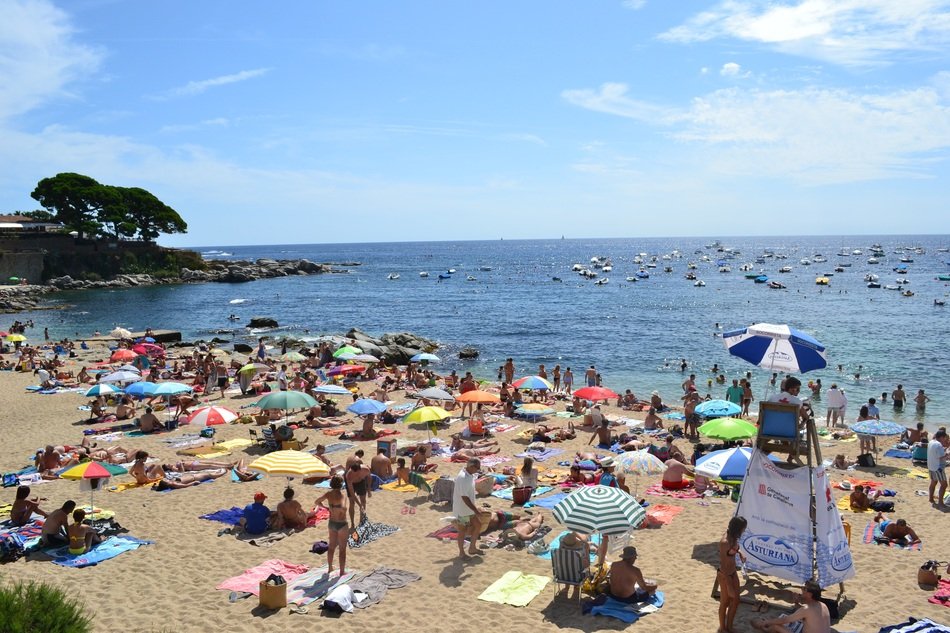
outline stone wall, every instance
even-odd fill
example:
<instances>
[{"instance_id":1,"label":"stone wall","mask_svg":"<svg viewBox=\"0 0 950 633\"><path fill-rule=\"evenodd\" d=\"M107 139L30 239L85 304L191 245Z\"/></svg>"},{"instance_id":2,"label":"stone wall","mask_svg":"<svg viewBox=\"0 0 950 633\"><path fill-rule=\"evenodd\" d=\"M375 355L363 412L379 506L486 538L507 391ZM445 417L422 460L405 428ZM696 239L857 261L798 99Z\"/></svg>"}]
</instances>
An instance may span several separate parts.
<instances>
[{"instance_id":1,"label":"stone wall","mask_svg":"<svg viewBox=\"0 0 950 633\"><path fill-rule=\"evenodd\" d=\"M8 283L9 277L16 277L34 282L39 282L43 279L44 267L44 253L38 252L0 252L0 285Z\"/></svg>"}]
</instances>

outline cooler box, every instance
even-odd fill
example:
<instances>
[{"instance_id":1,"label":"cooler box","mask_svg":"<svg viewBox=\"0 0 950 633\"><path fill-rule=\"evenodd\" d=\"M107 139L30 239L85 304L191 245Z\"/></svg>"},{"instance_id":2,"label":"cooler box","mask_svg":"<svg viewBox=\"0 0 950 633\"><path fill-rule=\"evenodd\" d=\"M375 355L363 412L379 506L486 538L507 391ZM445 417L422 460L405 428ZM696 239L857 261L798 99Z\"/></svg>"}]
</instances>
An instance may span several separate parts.
<instances>
[{"instance_id":1,"label":"cooler box","mask_svg":"<svg viewBox=\"0 0 950 633\"><path fill-rule=\"evenodd\" d=\"M382 451L391 460L396 459L397 439L377 439L377 452Z\"/></svg>"}]
</instances>

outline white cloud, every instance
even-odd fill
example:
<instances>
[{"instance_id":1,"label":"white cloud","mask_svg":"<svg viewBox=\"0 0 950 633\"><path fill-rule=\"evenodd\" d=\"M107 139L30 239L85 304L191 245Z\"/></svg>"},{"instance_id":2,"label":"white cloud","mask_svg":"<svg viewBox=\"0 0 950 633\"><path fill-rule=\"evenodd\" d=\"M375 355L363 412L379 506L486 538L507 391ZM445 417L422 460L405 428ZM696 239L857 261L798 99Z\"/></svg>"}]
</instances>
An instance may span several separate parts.
<instances>
[{"instance_id":1,"label":"white cloud","mask_svg":"<svg viewBox=\"0 0 950 633\"><path fill-rule=\"evenodd\" d=\"M639 10L643 8L646 4L646 0L625 0L621 3L624 7L632 10Z\"/></svg>"},{"instance_id":2,"label":"white cloud","mask_svg":"<svg viewBox=\"0 0 950 633\"><path fill-rule=\"evenodd\" d=\"M167 99L177 97L192 96L203 93L210 88L240 82L259 77L269 72L270 68L262 68L258 69L246 70L236 73L198 81L191 81L184 85L169 90L154 98L161 99Z\"/></svg>"},{"instance_id":3,"label":"white cloud","mask_svg":"<svg viewBox=\"0 0 950 633\"><path fill-rule=\"evenodd\" d=\"M702 42L718 38L732 38L765 44L785 53L820 59L844 65L858 65L887 62L891 56L899 53L928 51L942 54L950 40L950 0L800 0L796 2L765 2L761 0L723 0L712 9L697 14L684 23L660 35L660 39L680 43Z\"/></svg>"},{"instance_id":4,"label":"white cloud","mask_svg":"<svg viewBox=\"0 0 950 633\"><path fill-rule=\"evenodd\" d=\"M53 99L70 96L66 89L67 84L97 70L104 54L97 49L77 43L72 39L74 31L66 15L50 3L43 0L0 0L0 99L0 120L21 114Z\"/></svg>"},{"instance_id":5,"label":"white cloud","mask_svg":"<svg viewBox=\"0 0 950 633\"><path fill-rule=\"evenodd\" d=\"M736 77L740 75L741 69L740 64L733 62L726 62L720 70L720 75L730 77Z\"/></svg>"},{"instance_id":6,"label":"white cloud","mask_svg":"<svg viewBox=\"0 0 950 633\"><path fill-rule=\"evenodd\" d=\"M570 102L592 110L630 118L664 129L671 138L694 147L694 152L706 152L710 168L730 174L774 177L809 184L853 182L895 177L926 176L932 163L944 159L950 146L950 109L945 98L932 86L880 94L859 94L843 90L814 89L773 91L725 89L694 99L687 107L669 108L633 99L623 84L606 84L598 91L570 91L563 93Z\"/></svg>"}]
</instances>

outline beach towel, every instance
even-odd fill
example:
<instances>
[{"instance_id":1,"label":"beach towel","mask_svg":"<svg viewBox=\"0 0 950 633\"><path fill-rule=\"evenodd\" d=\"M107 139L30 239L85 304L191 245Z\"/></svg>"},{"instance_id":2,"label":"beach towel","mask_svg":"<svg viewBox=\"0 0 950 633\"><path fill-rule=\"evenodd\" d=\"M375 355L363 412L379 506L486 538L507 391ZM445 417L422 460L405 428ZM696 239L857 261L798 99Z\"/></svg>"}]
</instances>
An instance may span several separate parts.
<instances>
[{"instance_id":1,"label":"beach towel","mask_svg":"<svg viewBox=\"0 0 950 633\"><path fill-rule=\"evenodd\" d=\"M411 484L404 483L400 484L395 481L388 483L382 484L381 488L387 490L399 492L414 492L419 491L417 487Z\"/></svg>"},{"instance_id":2,"label":"beach towel","mask_svg":"<svg viewBox=\"0 0 950 633\"><path fill-rule=\"evenodd\" d=\"M853 477L847 477L843 480L847 482L851 485L851 491L856 485L861 485L866 489L874 489L883 485L882 482L874 480L864 480ZM832 485L837 489L848 490L848 488L842 488L840 484L844 482L837 482Z\"/></svg>"},{"instance_id":3,"label":"beach towel","mask_svg":"<svg viewBox=\"0 0 950 633\"><path fill-rule=\"evenodd\" d=\"M503 489L493 491L491 495L498 498L513 501L513 488L501 488ZM554 489L550 486L539 486L533 491L531 499L533 499Z\"/></svg>"},{"instance_id":4,"label":"beach towel","mask_svg":"<svg viewBox=\"0 0 950 633\"><path fill-rule=\"evenodd\" d=\"M857 513L870 513L875 511L869 508L864 510L855 510L851 508L850 501L850 496L845 496L840 498L837 502L837 506L840 511L843 511Z\"/></svg>"},{"instance_id":5,"label":"beach towel","mask_svg":"<svg viewBox=\"0 0 950 633\"><path fill-rule=\"evenodd\" d=\"M884 538L880 525L874 522L869 522L864 532L863 543L868 544L874 544L885 545L888 547L900 549L922 551L922 544L918 543L910 545L906 545L893 542L879 542L875 539Z\"/></svg>"},{"instance_id":6,"label":"beach towel","mask_svg":"<svg viewBox=\"0 0 950 633\"><path fill-rule=\"evenodd\" d=\"M488 468L512 461L511 457L496 455L487 455L479 457L479 459L483 468Z\"/></svg>"},{"instance_id":7,"label":"beach towel","mask_svg":"<svg viewBox=\"0 0 950 633\"><path fill-rule=\"evenodd\" d=\"M98 507L84 506L79 506L86 514L86 519L93 521L107 521L115 517L115 511L104 509Z\"/></svg>"},{"instance_id":8,"label":"beach towel","mask_svg":"<svg viewBox=\"0 0 950 633\"><path fill-rule=\"evenodd\" d=\"M211 521L215 521L231 525L238 525L243 516L243 508L237 507L236 506L229 509L225 509L202 515L199 516L199 518Z\"/></svg>"},{"instance_id":9,"label":"beach towel","mask_svg":"<svg viewBox=\"0 0 950 633\"><path fill-rule=\"evenodd\" d=\"M225 441L214 444L214 448L225 450L232 450L249 446L253 443L252 440L244 438L236 438Z\"/></svg>"},{"instance_id":10,"label":"beach towel","mask_svg":"<svg viewBox=\"0 0 950 633\"><path fill-rule=\"evenodd\" d=\"M459 534L456 525L452 523L450 523L426 535L427 537L445 541L448 540L457 540ZM454 516L450 519L454 520Z\"/></svg>"},{"instance_id":11,"label":"beach towel","mask_svg":"<svg viewBox=\"0 0 950 633\"><path fill-rule=\"evenodd\" d=\"M319 568L313 569L296 577L293 581L288 583L287 592L287 600L289 604L304 606L322 598L338 586L349 583L350 580L360 572L351 570L340 577L338 569L332 573L328 573L328 566L325 565Z\"/></svg>"},{"instance_id":12,"label":"beach towel","mask_svg":"<svg viewBox=\"0 0 950 633\"><path fill-rule=\"evenodd\" d=\"M938 584L937 590L935 592L928 600L930 603L937 604L947 607L950 607L950 579L941 579Z\"/></svg>"},{"instance_id":13,"label":"beach towel","mask_svg":"<svg viewBox=\"0 0 950 633\"><path fill-rule=\"evenodd\" d=\"M0 504L0 517L4 517L9 515L12 509L12 504Z\"/></svg>"},{"instance_id":14,"label":"beach towel","mask_svg":"<svg viewBox=\"0 0 950 633\"><path fill-rule=\"evenodd\" d=\"M882 627L878 633L950 633L950 626L946 626L938 624L927 618L919 619L913 618L909 618L906 622Z\"/></svg>"},{"instance_id":15,"label":"beach towel","mask_svg":"<svg viewBox=\"0 0 950 633\"><path fill-rule=\"evenodd\" d=\"M648 601L632 604L620 601L608 595L602 604L585 607L585 613L592 615L601 615L615 618L629 624L635 622L642 616L655 611L662 607L665 601L664 592L656 592Z\"/></svg>"},{"instance_id":16,"label":"beach towel","mask_svg":"<svg viewBox=\"0 0 950 633\"><path fill-rule=\"evenodd\" d=\"M289 585L295 579L308 571L309 567L305 565L298 565L277 559L270 559L255 567L246 570L240 575L224 580L215 587L219 590L223 590L249 593L255 595L259 595L259 583L272 574L282 576Z\"/></svg>"},{"instance_id":17,"label":"beach towel","mask_svg":"<svg viewBox=\"0 0 950 633\"><path fill-rule=\"evenodd\" d=\"M893 448L886 450L883 456L886 457L904 459L912 459L913 452L909 450L904 450Z\"/></svg>"},{"instance_id":18,"label":"beach towel","mask_svg":"<svg viewBox=\"0 0 950 633\"><path fill-rule=\"evenodd\" d=\"M330 444L325 447L325 452L326 454L343 451L347 451L356 447L355 444L344 442L339 443L334 443Z\"/></svg>"},{"instance_id":19,"label":"beach towel","mask_svg":"<svg viewBox=\"0 0 950 633\"><path fill-rule=\"evenodd\" d=\"M176 452L177 455L199 457L203 459L209 459L231 455L229 450L224 449L224 450L209 446L201 446L203 447L186 448Z\"/></svg>"},{"instance_id":20,"label":"beach towel","mask_svg":"<svg viewBox=\"0 0 950 633\"><path fill-rule=\"evenodd\" d=\"M560 548L561 539L571 532L568 529L555 536L548 546L548 549L543 552L536 554L539 558L546 560L551 560L552 556L551 551ZM596 549L601 543L601 533L595 533L589 536L589 542L593 547L590 553L590 562L593 563L597 557Z\"/></svg>"},{"instance_id":21,"label":"beach towel","mask_svg":"<svg viewBox=\"0 0 950 633\"><path fill-rule=\"evenodd\" d=\"M68 546L63 546L49 552L53 558L52 563L59 565L74 568L81 568L94 565L116 557L126 552L134 550L144 545L152 544L153 541L143 540L127 535L116 535L108 538L93 547L90 551L80 555L73 555L68 553Z\"/></svg>"},{"instance_id":22,"label":"beach towel","mask_svg":"<svg viewBox=\"0 0 950 633\"><path fill-rule=\"evenodd\" d=\"M655 496L663 496L681 499L701 498L702 496L693 489L671 490L664 489L660 483L650 486L645 492L648 494Z\"/></svg>"},{"instance_id":23,"label":"beach towel","mask_svg":"<svg viewBox=\"0 0 950 633\"><path fill-rule=\"evenodd\" d=\"M640 529L647 528L658 528L664 525L671 523L674 518L686 508L679 506L675 506L658 504L650 506L646 510L647 519L641 524Z\"/></svg>"},{"instance_id":24,"label":"beach towel","mask_svg":"<svg viewBox=\"0 0 950 633\"><path fill-rule=\"evenodd\" d=\"M548 509L552 509L565 498L570 494L561 492L542 498L536 498L533 496L528 502L524 504L524 508L539 507Z\"/></svg>"},{"instance_id":25,"label":"beach towel","mask_svg":"<svg viewBox=\"0 0 950 633\"><path fill-rule=\"evenodd\" d=\"M127 490L138 488L148 487L152 486L154 482L144 483L146 484L141 484L135 481L129 481L131 482L126 482L115 485L108 488L109 492L123 492Z\"/></svg>"},{"instance_id":26,"label":"beach towel","mask_svg":"<svg viewBox=\"0 0 950 633\"><path fill-rule=\"evenodd\" d=\"M346 435L341 435L341 439L348 439L358 441L373 441L385 437L399 435L400 433L398 430L386 428L381 429L376 429L375 435L370 437L364 437L360 431L344 434Z\"/></svg>"},{"instance_id":27,"label":"beach towel","mask_svg":"<svg viewBox=\"0 0 950 633\"><path fill-rule=\"evenodd\" d=\"M493 423L485 426L486 429L494 433L503 433L511 431L519 428L519 425L514 424L500 423Z\"/></svg>"},{"instance_id":28,"label":"beach towel","mask_svg":"<svg viewBox=\"0 0 950 633\"><path fill-rule=\"evenodd\" d=\"M559 455L565 452L564 449L556 448L550 448L546 447L541 450L533 449L529 449L515 455L517 457L530 457L537 461L544 461L549 458Z\"/></svg>"},{"instance_id":29,"label":"beach towel","mask_svg":"<svg viewBox=\"0 0 950 633\"><path fill-rule=\"evenodd\" d=\"M365 608L379 603L390 589L396 589L404 587L410 583L420 580L421 576L413 572L385 567L378 567L372 571L364 573L358 573L348 582L353 592L363 592L368 598L353 604L358 608Z\"/></svg>"},{"instance_id":30,"label":"beach towel","mask_svg":"<svg viewBox=\"0 0 950 633\"><path fill-rule=\"evenodd\" d=\"M232 482L241 483L247 483L238 475L236 467L231 468L231 473L230 477ZM262 479L262 473L253 473L255 477L251 481L256 481Z\"/></svg>"},{"instance_id":31,"label":"beach towel","mask_svg":"<svg viewBox=\"0 0 950 633\"><path fill-rule=\"evenodd\" d=\"M347 543L350 548L358 549L374 541L399 531L398 527L380 523L372 523L365 514L356 528L356 531L349 536Z\"/></svg>"},{"instance_id":32,"label":"beach towel","mask_svg":"<svg viewBox=\"0 0 950 633\"><path fill-rule=\"evenodd\" d=\"M516 606L526 606L538 595L550 581L549 577L528 574L518 571L509 571L483 591L477 598L481 600Z\"/></svg>"},{"instance_id":33,"label":"beach towel","mask_svg":"<svg viewBox=\"0 0 950 633\"><path fill-rule=\"evenodd\" d=\"M911 469L902 475L906 477L912 479L929 479L929 474L927 471L919 469Z\"/></svg>"}]
</instances>

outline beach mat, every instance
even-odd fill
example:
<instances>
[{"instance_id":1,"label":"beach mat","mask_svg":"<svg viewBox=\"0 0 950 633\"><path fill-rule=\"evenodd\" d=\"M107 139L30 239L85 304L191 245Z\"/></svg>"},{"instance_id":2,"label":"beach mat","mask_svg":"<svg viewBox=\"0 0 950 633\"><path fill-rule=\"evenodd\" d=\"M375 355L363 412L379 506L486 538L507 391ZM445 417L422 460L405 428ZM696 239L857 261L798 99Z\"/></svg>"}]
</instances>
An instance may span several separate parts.
<instances>
[{"instance_id":1,"label":"beach mat","mask_svg":"<svg viewBox=\"0 0 950 633\"><path fill-rule=\"evenodd\" d=\"M242 592L259 595L259 583L272 574L281 576L289 583L309 570L307 565L298 565L278 559L272 559L246 570L240 575L226 579L214 587L219 590Z\"/></svg>"},{"instance_id":2,"label":"beach mat","mask_svg":"<svg viewBox=\"0 0 950 633\"><path fill-rule=\"evenodd\" d=\"M358 571L351 571L339 576L339 570L335 570L332 574L328 573L328 566L325 565L319 568L313 569L296 577L293 581L288 583L287 592L287 598L288 604L294 604L304 606L324 597L336 587L348 583L355 575L362 573Z\"/></svg>"},{"instance_id":3,"label":"beach mat","mask_svg":"<svg viewBox=\"0 0 950 633\"><path fill-rule=\"evenodd\" d=\"M647 519L641 524L640 529L649 528L658 528L664 525L671 523L674 518L686 508L679 506L675 506L658 504L649 506L646 510Z\"/></svg>"},{"instance_id":4,"label":"beach mat","mask_svg":"<svg viewBox=\"0 0 950 633\"><path fill-rule=\"evenodd\" d=\"M891 542L885 543L880 543L874 539L883 536L878 524L869 521L865 529L863 537L863 543L868 544L876 544L898 549L922 551L922 544L918 543L910 545L902 545L898 543Z\"/></svg>"},{"instance_id":5,"label":"beach mat","mask_svg":"<svg viewBox=\"0 0 950 633\"><path fill-rule=\"evenodd\" d=\"M871 509L859 510L852 510L850 503L850 496L844 496L839 499L836 504L839 510L840 511L856 513L871 513L876 511Z\"/></svg>"},{"instance_id":6,"label":"beach mat","mask_svg":"<svg viewBox=\"0 0 950 633\"><path fill-rule=\"evenodd\" d=\"M80 555L73 555L68 553L68 545L49 551L54 564L72 568L81 568L94 565L116 557L126 552L135 550L144 545L152 545L153 541L139 539L126 535L117 535L108 538L93 547L90 551Z\"/></svg>"},{"instance_id":7,"label":"beach mat","mask_svg":"<svg viewBox=\"0 0 950 633\"><path fill-rule=\"evenodd\" d=\"M379 539L399 531L398 527L380 523L372 523L365 514L356 529L349 537L347 543L348 547L358 549Z\"/></svg>"},{"instance_id":8,"label":"beach mat","mask_svg":"<svg viewBox=\"0 0 950 633\"><path fill-rule=\"evenodd\" d=\"M253 444L252 440L244 438L233 438L235 439L228 440L214 444L212 447L223 450L232 450L242 448Z\"/></svg>"},{"instance_id":9,"label":"beach mat","mask_svg":"<svg viewBox=\"0 0 950 633\"><path fill-rule=\"evenodd\" d=\"M540 462L552 457L559 455L565 452L565 449L555 448L546 448L542 450L528 450L515 454L516 457L530 457L536 461Z\"/></svg>"},{"instance_id":10,"label":"beach mat","mask_svg":"<svg viewBox=\"0 0 950 633\"><path fill-rule=\"evenodd\" d=\"M211 521L215 521L231 525L238 525L243 516L243 508L237 507L236 506L229 509L224 509L198 516L199 518Z\"/></svg>"},{"instance_id":11,"label":"beach mat","mask_svg":"<svg viewBox=\"0 0 950 633\"><path fill-rule=\"evenodd\" d=\"M503 489L496 490L491 493L491 496L506 500L513 501L513 488L501 488ZM531 499L533 500L536 496L540 496L554 489L550 486L539 486L533 491Z\"/></svg>"},{"instance_id":12,"label":"beach mat","mask_svg":"<svg viewBox=\"0 0 950 633\"><path fill-rule=\"evenodd\" d=\"M236 466L231 468L230 474L230 478L232 482L241 483L248 483L241 479L237 472ZM249 481L259 481L264 476L260 473L254 473L254 479Z\"/></svg>"},{"instance_id":13,"label":"beach mat","mask_svg":"<svg viewBox=\"0 0 950 633\"><path fill-rule=\"evenodd\" d=\"M518 571L509 571L483 591L478 597L479 600L517 606L527 606L544 588L550 581L549 577L528 574Z\"/></svg>"},{"instance_id":14,"label":"beach mat","mask_svg":"<svg viewBox=\"0 0 950 633\"><path fill-rule=\"evenodd\" d=\"M108 488L108 491L117 493L132 489L150 487L156 482L150 482L143 484L141 484L135 481L126 482L115 485Z\"/></svg>"},{"instance_id":15,"label":"beach mat","mask_svg":"<svg viewBox=\"0 0 950 633\"><path fill-rule=\"evenodd\" d=\"M913 452L909 450L905 450L893 448L887 450L883 455L884 457L904 459L912 459Z\"/></svg>"},{"instance_id":16,"label":"beach mat","mask_svg":"<svg viewBox=\"0 0 950 633\"><path fill-rule=\"evenodd\" d=\"M937 590L935 592L927 601L931 603L941 605L946 607L950 607L950 579L941 579L938 584Z\"/></svg>"},{"instance_id":17,"label":"beach mat","mask_svg":"<svg viewBox=\"0 0 950 633\"><path fill-rule=\"evenodd\" d=\"M663 606L665 599L664 593L658 591L647 601L633 604L622 602L608 595L605 601L600 604L595 604L584 608L584 612L589 615L599 615L616 618L628 624L634 623L642 616L656 611Z\"/></svg>"},{"instance_id":18,"label":"beach mat","mask_svg":"<svg viewBox=\"0 0 950 633\"><path fill-rule=\"evenodd\" d=\"M910 618L905 622L880 628L878 633L950 633L950 626L938 624L931 620L926 618L920 619L914 618Z\"/></svg>"},{"instance_id":19,"label":"beach mat","mask_svg":"<svg viewBox=\"0 0 950 633\"><path fill-rule=\"evenodd\" d=\"M456 525L450 523L426 535L427 537L442 540L457 540L459 534Z\"/></svg>"},{"instance_id":20,"label":"beach mat","mask_svg":"<svg viewBox=\"0 0 950 633\"><path fill-rule=\"evenodd\" d=\"M401 484L395 481L387 483L381 485L381 489L399 492L417 492L418 488L414 485L405 483Z\"/></svg>"},{"instance_id":21,"label":"beach mat","mask_svg":"<svg viewBox=\"0 0 950 633\"><path fill-rule=\"evenodd\" d=\"M552 509L565 498L570 494L568 493L561 492L541 498L536 498L533 496L528 502L524 504L525 508L537 507L549 509Z\"/></svg>"}]
</instances>

